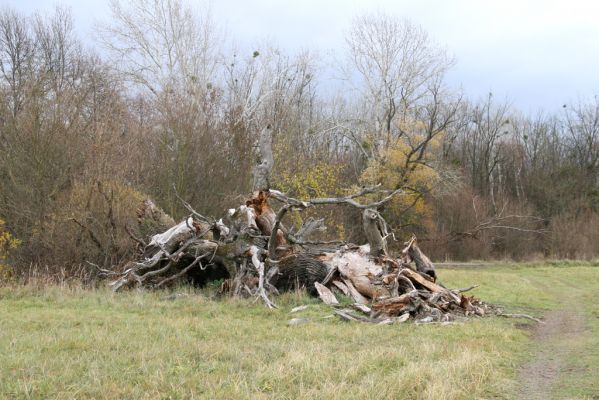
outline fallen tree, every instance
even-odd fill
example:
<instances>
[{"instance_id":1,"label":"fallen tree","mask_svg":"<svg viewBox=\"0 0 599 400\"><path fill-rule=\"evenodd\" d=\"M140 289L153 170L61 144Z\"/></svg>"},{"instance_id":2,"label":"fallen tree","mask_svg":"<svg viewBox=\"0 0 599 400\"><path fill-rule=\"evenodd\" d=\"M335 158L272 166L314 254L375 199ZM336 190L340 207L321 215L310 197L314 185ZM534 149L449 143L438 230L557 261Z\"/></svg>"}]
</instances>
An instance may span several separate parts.
<instances>
[{"instance_id":1,"label":"fallen tree","mask_svg":"<svg viewBox=\"0 0 599 400\"><path fill-rule=\"evenodd\" d=\"M138 259L128 263L120 273L101 269L102 274L112 277L110 286L116 291L131 287L161 288L183 280L201 285L211 280L223 280L221 293L233 296L257 296L269 307L274 308L273 296L283 291L302 287L336 308L335 312L340 318L371 323L390 323L411 318L427 322L452 320L458 317L488 315L494 308L456 290L449 290L438 282L434 265L419 247L416 237L411 238L397 256L388 253L388 228L378 209L396 196L401 195L401 189L390 191L375 187L363 188L355 194L336 198L295 199L269 187L273 160L270 145L272 133L268 127L261 132L252 182L253 192L244 204L229 210L219 219L203 216L181 198L190 215L177 224L151 201L145 201L138 211L138 221L141 228L153 227L154 231L147 241L131 233L132 238L140 244ZM324 227L324 221L310 219L297 231L284 227L283 218L292 210L300 211L324 205L334 205L357 208L362 211L362 224L368 243L360 246L337 241L310 241L310 235ZM352 309L339 309L336 293L353 299ZM272 209L271 202L278 202L278 211ZM363 202L367 195L377 201Z\"/></svg>"}]
</instances>

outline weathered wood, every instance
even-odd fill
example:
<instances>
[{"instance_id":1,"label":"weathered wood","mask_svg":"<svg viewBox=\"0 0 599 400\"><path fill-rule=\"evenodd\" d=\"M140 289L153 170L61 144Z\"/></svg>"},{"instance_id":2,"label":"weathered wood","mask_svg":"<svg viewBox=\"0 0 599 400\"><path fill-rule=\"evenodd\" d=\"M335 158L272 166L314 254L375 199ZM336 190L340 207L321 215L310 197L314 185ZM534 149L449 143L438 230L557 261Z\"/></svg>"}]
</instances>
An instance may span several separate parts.
<instances>
[{"instance_id":1,"label":"weathered wood","mask_svg":"<svg viewBox=\"0 0 599 400\"><path fill-rule=\"evenodd\" d=\"M376 282L371 278L382 275L382 267L377 264L363 253L351 251L349 252L338 252L325 263L331 267L337 267L342 278L344 278L352 282L353 286L362 295L372 299L376 299L380 297L390 296L388 289L381 283Z\"/></svg>"},{"instance_id":2,"label":"weathered wood","mask_svg":"<svg viewBox=\"0 0 599 400\"><path fill-rule=\"evenodd\" d=\"M371 308L363 304L359 303L353 303L351 306L355 309L367 314L370 314L372 310L371 309Z\"/></svg>"},{"instance_id":3,"label":"weathered wood","mask_svg":"<svg viewBox=\"0 0 599 400\"><path fill-rule=\"evenodd\" d=\"M408 277L412 280L417 282L429 290L434 293L442 293L448 296L454 301L460 304L463 298L464 297L451 291L435 283L430 281L418 273L407 268L400 271L401 274Z\"/></svg>"},{"instance_id":4,"label":"weathered wood","mask_svg":"<svg viewBox=\"0 0 599 400\"><path fill-rule=\"evenodd\" d=\"M260 249L255 246L252 246L249 251L250 256L253 264L258 273L259 277L258 293L265 303L268 308L278 308L268 297L265 290L264 279L264 264L260 260Z\"/></svg>"},{"instance_id":5,"label":"weathered wood","mask_svg":"<svg viewBox=\"0 0 599 400\"><path fill-rule=\"evenodd\" d=\"M337 280L333 280L332 283L335 286L345 295L348 296L350 296L350 292L347 286L342 282Z\"/></svg>"},{"instance_id":6,"label":"weathered wood","mask_svg":"<svg viewBox=\"0 0 599 400\"><path fill-rule=\"evenodd\" d=\"M302 201L289 197L278 191L270 189L269 194L273 197L286 204L279 210L276 216L273 231L269 243L269 258L273 261L275 247L274 243L275 233L280 225L282 219L289 210L294 209L302 210L317 205L344 204L350 205L359 209L368 210L368 215L376 214L379 225L383 226L384 222L376 210L376 208L391 200L395 195L401 192L401 188L394 191L387 191L381 190L377 187L365 188L357 194L336 198L318 198L307 201ZM375 192L384 192L389 194L379 201L367 204L360 204L353 199ZM381 229L380 235L383 235L380 240L375 239L374 243L375 247L375 253L380 253L378 247L384 248L384 244L386 239L386 229ZM380 254L382 255L386 254L386 249Z\"/></svg>"},{"instance_id":7,"label":"weathered wood","mask_svg":"<svg viewBox=\"0 0 599 400\"><path fill-rule=\"evenodd\" d=\"M350 279L342 279L344 284L345 284L348 289L350 295L355 302L363 304L368 304L369 300L360 293L353 285Z\"/></svg>"},{"instance_id":8,"label":"weathered wood","mask_svg":"<svg viewBox=\"0 0 599 400\"><path fill-rule=\"evenodd\" d=\"M325 286L329 284L333 277L338 271L338 270L337 266L333 266L331 269L330 267L326 276L321 283L321 284L325 285Z\"/></svg>"},{"instance_id":9,"label":"weathered wood","mask_svg":"<svg viewBox=\"0 0 599 400\"><path fill-rule=\"evenodd\" d=\"M271 233L275 222L276 214L269 205L268 200L268 192L260 190L260 191L254 193L250 199L246 201L246 206L251 207L254 211L256 224L262 233L264 235L269 236Z\"/></svg>"},{"instance_id":10,"label":"weathered wood","mask_svg":"<svg viewBox=\"0 0 599 400\"><path fill-rule=\"evenodd\" d=\"M133 286L160 287L184 278L195 279L206 268L216 269L219 273L225 268L227 273L221 290L237 295L249 295L262 299L267 307L275 308L271 295L293 288L290 282L296 282L318 294L325 304L335 306L340 304L330 288L336 288L356 302L351 306L368 317L357 315L350 310L336 310L336 315L344 319L375 324L391 324L411 317L419 321L443 321L454 316L485 315L494 310L473 297L466 297L435 283L434 265L418 246L416 238L412 237L402 252L402 258L390 257L386 248L387 228L376 207L391 199L398 191L390 192L380 201L364 206L353 199L378 190L368 188L355 195L338 198L325 198L302 201L288 197L274 190L259 190L239 209L232 209L220 220L203 217L185 203L192 216L160 233L153 235L146 249L147 257L138 262L131 262L123 273L111 275L118 278L110 284L116 289ZM282 219L289 210L301 210L322 204L347 204L363 210L363 225L369 244L361 246L347 245L334 247L310 246L294 237L282 226ZM270 196L285 202L276 215L268 203ZM320 221L308 225L300 237L321 225ZM410 269L412 261L419 272Z\"/></svg>"},{"instance_id":11,"label":"weathered wood","mask_svg":"<svg viewBox=\"0 0 599 400\"><path fill-rule=\"evenodd\" d=\"M363 227L365 235L370 246L370 254L376 257L387 256L387 251L386 238L387 234L386 225L380 214L374 209L364 209L362 217Z\"/></svg>"},{"instance_id":12,"label":"weathered wood","mask_svg":"<svg viewBox=\"0 0 599 400\"><path fill-rule=\"evenodd\" d=\"M267 125L260 133L257 144L256 159L252 173L252 191L257 191L268 190L270 187L270 177L274 162L274 158L272 150L272 129L270 125Z\"/></svg>"},{"instance_id":13,"label":"weathered wood","mask_svg":"<svg viewBox=\"0 0 599 400\"><path fill-rule=\"evenodd\" d=\"M290 312L290 313L294 313L306 310L309 306L310 305L301 305L303 306L298 306L291 309Z\"/></svg>"},{"instance_id":14,"label":"weathered wood","mask_svg":"<svg viewBox=\"0 0 599 400\"><path fill-rule=\"evenodd\" d=\"M416 237L413 236L408 247L408 253L410 257L416 265L418 271L426 274L430 276L436 281L436 271L434 265L431 261L421 250L418 246Z\"/></svg>"},{"instance_id":15,"label":"weathered wood","mask_svg":"<svg viewBox=\"0 0 599 400\"><path fill-rule=\"evenodd\" d=\"M443 292L447 290L433 282L429 281L417 272L414 271L407 268L405 268L400 271L400 274L405 276L412 280L417 282L434 293L439 292Z\"/></svg>"},{"instance_id":16,"label":"weathered wood","mask_svg":"<svg viewBox=\"0 0 599 400\"><path fill-rule=\"evenodd\" d=\"M325 286L317 282L315 282L315 287L321 300L326 304L329 305L338 305L339 303L338 301L332 292Z\"/></svg>"},{"instance_id":17,"label":"weathered wood","mask_svg":"<svg viewBox=\"0 0 599 400\"><path fill-rule=\"evenodd\" d=\"M357 315L351 313L351 310L347 310L346 309L342 310L334 310L335 315L339 316L342 319L348 321L360 322L373 323L377 323L381 321L379 321Z\"/></svg>"},{"instance_id":18,"label":"weathered wood","mask_svg":"<svg viewBox=\"0 0 599 400\"><path fill-rule=\"evenodd\" d=\"M382 312L387 315L395 316L414 311L418 305L414 302L418 295L417 291L413 291L402 295L382 300L372 305L373 310Z\"/></svg>"},{"instance_id":19,"label":"weathered wood","mask_svg":"<svg viewBox=\"0 0 599 400\"><path fill-rule=\"evenodd\" d=\"M178 247L181 242L191 238L196 229L193 225L193 219L190 217L162 233L152 236L150 243L148 244L148 248L158 248L170 254Z\"/></svg>"},{"instance_id":20,"label":"weathered wood","mask_svg":"<svg viewBox=\"0 0 599 400\"><path fill-rule=\"evenodd\" d=\"M473 285L466 288L454 289L452 289L453 292L458 293L464 293L479 287L479 285Z\"/></svg>"}]
</instances>

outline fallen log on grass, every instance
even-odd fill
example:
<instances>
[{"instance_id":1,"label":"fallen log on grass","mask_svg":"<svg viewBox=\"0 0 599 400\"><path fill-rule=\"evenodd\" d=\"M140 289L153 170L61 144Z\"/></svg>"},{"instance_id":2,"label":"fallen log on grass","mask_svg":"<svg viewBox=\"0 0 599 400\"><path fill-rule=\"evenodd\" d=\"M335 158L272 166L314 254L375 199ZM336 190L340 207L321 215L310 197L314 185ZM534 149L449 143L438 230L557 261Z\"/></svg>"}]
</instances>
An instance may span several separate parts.
<instances>
[{"instance_id":1,"label":"fallen log on grass","mask_svg":"<svg viewBox=\"0 0 599 400\"><path fill-rule=\"evenodd\" d=\"M389 253L387 238L393 236L378 209L401 193L401 189L383 190L377 186L365 188L356 193L336 198L297 199L270 188L270 174L273 164L270 126L261 132L257 145L258 152L253 172L252 186L254 191L244 204L229 210L219 219L203 216L180 198L190 215L178 224L151 201L146 199L138 211L139 232L129 234L141 246L138 259L127 263L120 272L101 270L102 274L113 278L110 286L116 291L131 287L162 288L182 282L205 283L211 280L222 280L221 294L233 296L253 296L260 299L270 308L277 307L272 299L278 293L303 287L336 309L335 314L346 320L383 324L405 321L411 318L422 322L447 321L471 315L484 316L494 309L476 299L448 289L438 283L434 265L419 247L414 235L396 257ZM323 220L310 219L295 233L285 227L283 220L290 210L301 211L323 205L335 205L355 208L362 211L362 225L368 244L358 246L338 241L309 241L309 234L324 229ZM353 309L339 309L336 294L352 298ZM364 203L359 201L367 195L379 199ZM270 203L274 199L281 204L276 212Z\"/></svg>"}]
</instances>

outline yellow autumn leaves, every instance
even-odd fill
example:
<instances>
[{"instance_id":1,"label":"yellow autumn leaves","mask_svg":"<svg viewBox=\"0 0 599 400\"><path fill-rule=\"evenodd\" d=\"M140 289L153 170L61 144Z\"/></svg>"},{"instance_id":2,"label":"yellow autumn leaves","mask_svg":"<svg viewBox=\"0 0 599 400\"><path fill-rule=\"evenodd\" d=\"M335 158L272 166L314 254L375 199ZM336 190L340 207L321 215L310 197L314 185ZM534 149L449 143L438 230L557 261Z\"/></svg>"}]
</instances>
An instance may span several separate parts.
<instances>
[{"instance_id":1,"label":"yellow autumn leaves","mask_svg":"<svg viewBox=\"0 0 599 400\"><path fill-rule=\"evenodd\" d=\"M435 167L435 162L441 149L443 135L439 133L430 138L427 135L426 128L422 122L414 122L409 124L404 123L401 127L403 134L391 140L386 148L382 149L378 158L370 160L368 166L361 175L361 181L363 185L369 186L381 184L383 188L391 190L402 188L405 193L395 197L387 208L388 212L396 215L403 225L418 224L427 228L432 227L433 208L427 201L427 194L432 192L439 179L439 174ZM422 146L426 141L426 148L421 152Z\"/></svg>"},{"instance_id":2,"label":"yellow autumn leaves","mask_svg":"<svg viewBox=\"0 0 599 400\"><path fill-rule=\"evenodd\" d=\"M0 282L7 280L12 277L12 269L7 265L5 263L7 259L10 252L18 247L22 242L18 239L14 238L10 232L5 228L5 221L0 218Z\"/></svg>"}]
</instances>

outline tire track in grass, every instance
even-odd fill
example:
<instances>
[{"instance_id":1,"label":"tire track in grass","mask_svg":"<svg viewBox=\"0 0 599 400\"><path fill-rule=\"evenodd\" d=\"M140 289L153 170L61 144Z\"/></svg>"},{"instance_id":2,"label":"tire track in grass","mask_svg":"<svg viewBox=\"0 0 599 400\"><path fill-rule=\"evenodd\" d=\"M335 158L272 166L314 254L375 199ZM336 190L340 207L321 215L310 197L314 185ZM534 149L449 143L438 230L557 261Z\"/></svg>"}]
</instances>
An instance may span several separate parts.
<instances>
[{"instance_id":1,"label":"tire track in grass","mask_svg":"<svg viewBox=\"0 0 599 400\"><path fill-rule=\"evenodd\" d=\"M585 316L574 306L548 312L544 317L545 323L536 325L533 335L533 339L538 350L533 360L525 364L519 371L519 390L516 398L533 400L540 399L552 399L556 384L567 366L567 359L577 350L570 345L577 342L585 333Z\"/></svg>"}]
</instances>

